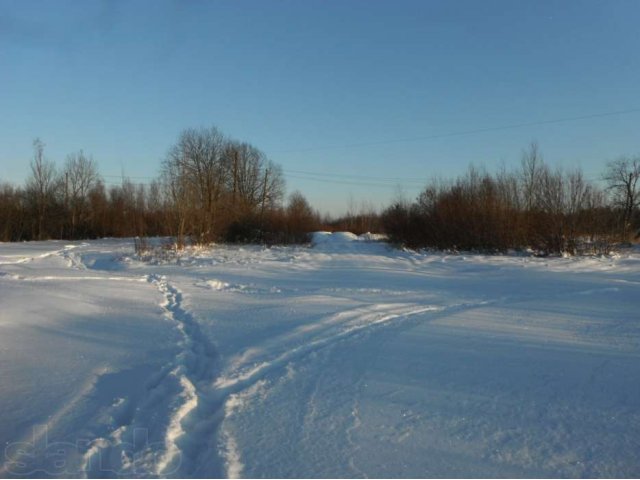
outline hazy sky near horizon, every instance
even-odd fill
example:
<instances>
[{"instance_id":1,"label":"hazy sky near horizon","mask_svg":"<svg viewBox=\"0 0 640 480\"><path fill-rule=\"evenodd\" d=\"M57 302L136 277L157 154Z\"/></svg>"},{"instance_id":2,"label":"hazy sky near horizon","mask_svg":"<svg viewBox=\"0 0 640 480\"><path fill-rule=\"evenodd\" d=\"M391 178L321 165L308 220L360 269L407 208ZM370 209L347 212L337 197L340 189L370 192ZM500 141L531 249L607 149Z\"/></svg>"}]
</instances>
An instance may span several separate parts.
<instances>
[{"instance_id":1,"label":"hazy sky near horizon","mask_svg":"<svg viewBox=\"0 0 640 480\"><path fill-rule=\"evenodd\" d=\"M473 163L493 170L502 164L515 168L526 145L537 139L547 162L567 168L582 167L589 177L596 178L608 159L640 153L640 1L544 0L466 1L284 0L196 1L154 0L66 1L0 0L0 181L22 182L28 175L34 137L44 140L46 157L62 165L67 154L81 149L95 157L107 182L117 182L122 172L143 183L158 173L162 158L184 128L216 126L231 137L253 143L284 169L289 192L299 188L320 211L343 212L350 198L379 206L387 203L401 189L412 198L429 176L456 176Z\"/></svg>"}]
</instances>

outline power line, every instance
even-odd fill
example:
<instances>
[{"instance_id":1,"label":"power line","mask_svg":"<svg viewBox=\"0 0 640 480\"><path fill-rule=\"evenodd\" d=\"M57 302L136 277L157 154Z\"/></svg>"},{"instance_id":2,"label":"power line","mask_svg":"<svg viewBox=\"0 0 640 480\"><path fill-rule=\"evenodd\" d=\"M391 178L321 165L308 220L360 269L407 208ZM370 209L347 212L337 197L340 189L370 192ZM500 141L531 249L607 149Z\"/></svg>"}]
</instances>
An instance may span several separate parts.
<instances>
[{"instance_id":1,"label":"power line","mask_svg":"<svg viewBox=\"0 0 640 480\"><path fill-rule=\"evenodd\" d=\"M428 179L401 177L387 177L360 175L343 174L333 173L314 172L297 170L283 169L283 174L287 177L299 179L323 181L335 183L333 179L337 179L337 183L360 183L360 179L366 182L370 180L377 181L379 184L383 182L396 184L405 182L412 183L425 183ZM159 177L143 176L129 176L125 175L124 180L135 179L157 180ZM122 175L100 175L105 178L122 179ZM104 182L108 184L120 184L116 182ZM369 185L375 186L375 182L369 182ZM142 182L129 182L132 183L144 183Z\"/></svg>"},{"instance_id":2,"label":"power line","mask_svg":"<svg viewBox=\"0 0 640 480\"><path fill-rule=\"evenodd\" d=\"M286 170L282 172L286 178L298 180L303 180L331 184L368 187L391 188L396 188L399 186L410 189L415 188L422 188L434 177L425 178L381 177L372 176L341 174L302 171L296 170ZM125 181L134 186L150 186L152 182L133 182L129 180L129 177L125 177ZM588 174L583 177L588 181L598 181L602 179L596 174ZM108 186L122 186L122 182L109 181L105 181L104 184ZM112 178L121 178L120 176L114 175L102 175L103 177ZM133 178L139 178L154 179L154 177L130 177Z\"/></svg>"},{"instance_id":3,"label":"power line","mask_svg":"<svg viewBox=\"0 0 640 480\"><path fill-rule=\"evenodd\" d=\"M353 179L374 180L400 182L408 182L413 183L417 182L422 183L429 180L427 179L412 177L413 178L405 177L388 177L374 176L351 174L345 174L329 173L305 171L289 169L284 170L286 176L288 171L295 174L314 176L321 177L338 178Z\"/></svg>"},{"instance_id":4,"label":"power line","mask_svg":"<svg viewBox=\"0 0 640 480\"><path fill-rule=\"evenodd\" d=\"M356 186L373 187L392 188L396 188L401 182L390 183L376 182L369 182L351 181L335 179L318 178L301 176L289 174L285 173L285 177L290 178L301 180L305 180L323 183L346 185ZM401 185L407 188L419 188L419 185L409 185L411 186Z\"/></svg>"},{"instance_id":5,"label":"power line","mask_svg":"<svg viewBox=\"0 0 640 480\"><path fill-rule=\"evenodd\" d=\"M432 135L399 139L338 145L330 145L318 147L275 151L274 153L301 152L380 145L435 139L520 128L530 126L548 125L595 118L636 113L640 112L640 108L632 108L630 109L598 113L579 116L506 125ZM317 172L289 169L283 170L285 177L327 183L362 186L383 187L395 187L399 184L411 183L423 185L430 180L426 178L388 177ZM101 175L106 178L156 180L158 177L144 176L130 176L122 175ZM129 182L139 185L149 185L149 183L135 182ZM119 185L112 182L104 182L108 185ZM596 180L591 177L586 180Z\"/></svg>"},{"instance_id":6,"label":"power line","mask_svg":"<svg viewBox=\"0 0 640 480\"><path fill-rule=\"evenodd\" d=\"M144 176L118 175L101 175L104 177L110 178L114 178L123 179L121 178L127 179L131 178L138 179L147 179L152 180L158 177Z\"/></svg>"},{"instance_id":7,"label":"power line","mask_svg":"<svg viewBox=\"0 0 640 480\"><path fill-rule=\"evenodd\" d=\"M148 187L152 185L150 183L138 182L128 182L129 184L137 187L142 186ZM124 183L112 182L101 182L106 186L113 186L122 187Z\"/></svg>"},{"instance_id":8,"label":"power line","mask_svg":"<svg viewBox=\"0 0 640 480\"><path fill-rule=\"evenodd\" d=\"M563 123L582 120L612 116L636 113L640 112L640 107L630 109L598 113L579 116L529 122L468 130L433 135L376 141L336 145L330 145L297 149L279 150L272 151L272 153L287 153L310 152L314 151L361 147L412 142L476 134L535 126Z\"/></svg>"}]
</instances>

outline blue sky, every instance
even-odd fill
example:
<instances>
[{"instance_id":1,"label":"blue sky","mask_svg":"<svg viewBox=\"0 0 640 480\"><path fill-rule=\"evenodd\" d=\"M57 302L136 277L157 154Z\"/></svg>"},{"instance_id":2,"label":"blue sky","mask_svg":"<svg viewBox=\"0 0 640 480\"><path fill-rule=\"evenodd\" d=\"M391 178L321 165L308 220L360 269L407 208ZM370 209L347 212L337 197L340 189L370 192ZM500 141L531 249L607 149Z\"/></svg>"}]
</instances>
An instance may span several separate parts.
<instances>
[{"instance_id":1,"label":"blue sky","mask_svg":"<svg viewBox=\"0 0 640 480\"><path fill-rule=\"evenodd\" d=\"M448 134L640 108L640 1L363 1L273 1L16 1L0 0L0 180L22 182L28 174L34 137L43 139L47 157L61 164L68 153L83 149L94 156L107 180L115 182L122 171L143 183L156 175L166 151L184 128L214 125L232 137L254 143L285 169L289 191L300 189L321 211L343 211L350 199L379 206L388 202L402 188L408 197L416 196L423 178L458 175L472 162L492 170L503 164L516 167L527 144L537 139L547 161L568 168L579 166L595 179L609 158L640 153L640 111L562 122L454 136ZM321 173L314 181L305 172Z\"/></svg>"}]
</instances>

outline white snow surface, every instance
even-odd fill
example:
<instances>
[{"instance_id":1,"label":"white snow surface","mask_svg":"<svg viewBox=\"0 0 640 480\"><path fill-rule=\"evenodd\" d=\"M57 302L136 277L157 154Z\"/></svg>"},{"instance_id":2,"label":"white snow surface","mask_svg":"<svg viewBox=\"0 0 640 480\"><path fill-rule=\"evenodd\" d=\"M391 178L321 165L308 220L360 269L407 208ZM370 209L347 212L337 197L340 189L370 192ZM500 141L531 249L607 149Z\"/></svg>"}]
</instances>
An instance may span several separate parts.
<instances>
[{"instance_id":1,"label":"white snow surface","mask_svg":"<svg viewBox=\"0 0 640 480\"><path fill-rule=\"evenodd\" d=\"M406 252L392 249L373 235L317 232L310 247L215 246L184 251L176 260L149 262L133 257L133 240L0 244L0 415L0 477L640 477L640 252L632 250L613 257L545 258Z\"/></svg>"}]
</instances>

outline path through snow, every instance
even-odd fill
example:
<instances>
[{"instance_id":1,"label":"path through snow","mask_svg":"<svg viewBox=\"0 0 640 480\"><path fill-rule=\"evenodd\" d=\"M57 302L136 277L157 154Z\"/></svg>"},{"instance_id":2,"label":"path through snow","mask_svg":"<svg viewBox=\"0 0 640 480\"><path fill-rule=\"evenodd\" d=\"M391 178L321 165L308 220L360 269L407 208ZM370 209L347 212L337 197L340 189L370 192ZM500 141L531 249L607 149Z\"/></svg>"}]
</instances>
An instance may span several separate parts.
<instances>
[{"instance_id":1,"label":"path through snow","mask_svg":"<svg viewBox=\"0 0 640 480\"><path fill-rule=\"evenodd\" d=\"M317 235L315 248L216 247L187 253L173 263L144 263L131 258L132 243L118 240L69 243L0 244L0 389L0 440L6 447L1 476L81 476L376 477L538 476L585 477L638 476L640 443L640 331L639 308L640 255L635 252L608 258L550 259L399 252L366 237Z\"/></svg>"}]
</instances>

